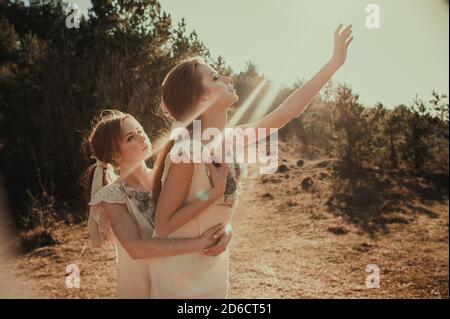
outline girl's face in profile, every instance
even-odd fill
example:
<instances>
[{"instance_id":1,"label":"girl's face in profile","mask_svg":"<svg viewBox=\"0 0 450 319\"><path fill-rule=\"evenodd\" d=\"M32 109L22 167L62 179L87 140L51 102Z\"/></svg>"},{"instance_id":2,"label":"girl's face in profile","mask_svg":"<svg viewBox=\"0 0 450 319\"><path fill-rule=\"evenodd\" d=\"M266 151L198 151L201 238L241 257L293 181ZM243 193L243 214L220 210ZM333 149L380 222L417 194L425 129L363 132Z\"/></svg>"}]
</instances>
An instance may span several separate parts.
<instances>
[{"instance_id":1,"label":"girl's face in profile","mask_svg":"<svg viewBox=\"0 0 450 319\"><path fill-rule=\"evenodd\" d=\"M129 116L123 120L122 131L122 136L120 146L120 161L132 164L140 162L150 157L152 152L152 146L150 141L147 135L144 131L141 125L133 117Z\"/></svg>"},{"instance_id":2,"label":"girl's face in profile","mask_svg":"<svg viewBox=\"0 0 450 319\"><path fill-rule=\"evenodd\" d=\"M222 76L217 73L212 67L206 64L200 64L197 69L201 73L203 86L206 90L206 94L203 98L206 102L206 106L214 108L226 109L228 108L238 101L238 97L233 86L233 82L231 78L226 76Z\"/></svg>"}]
</instances>

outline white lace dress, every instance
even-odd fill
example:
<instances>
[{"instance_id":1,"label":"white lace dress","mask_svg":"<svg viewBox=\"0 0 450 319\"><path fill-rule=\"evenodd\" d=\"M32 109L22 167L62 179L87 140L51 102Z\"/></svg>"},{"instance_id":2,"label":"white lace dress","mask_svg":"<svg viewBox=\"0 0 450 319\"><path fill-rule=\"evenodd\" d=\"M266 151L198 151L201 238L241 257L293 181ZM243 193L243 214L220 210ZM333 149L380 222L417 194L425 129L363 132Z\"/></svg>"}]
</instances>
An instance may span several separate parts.
<instances>
[{"instance_id":1,"label":"white lace dress","mask_svg":"<svg viewBox=\"0 0 450 319\"><path fill-rule=\"evenodd\" d=\"M149 270L149 259L133 260L120 243L112 230L106 213L103 207L102 203L110 203L125 204L131 217L135 220L138 226L140 237L144 239L151 238L153 231L155 206L151 198L151 193L138 190L123 183L116 182L100 189L94 196L89 204L96 209L93 210L94 217L99 226L101 232L104 237L110 238L114 246L116 254L117 278L117 298L150 298L151 284Z\"/></svg>"}]
</instances>

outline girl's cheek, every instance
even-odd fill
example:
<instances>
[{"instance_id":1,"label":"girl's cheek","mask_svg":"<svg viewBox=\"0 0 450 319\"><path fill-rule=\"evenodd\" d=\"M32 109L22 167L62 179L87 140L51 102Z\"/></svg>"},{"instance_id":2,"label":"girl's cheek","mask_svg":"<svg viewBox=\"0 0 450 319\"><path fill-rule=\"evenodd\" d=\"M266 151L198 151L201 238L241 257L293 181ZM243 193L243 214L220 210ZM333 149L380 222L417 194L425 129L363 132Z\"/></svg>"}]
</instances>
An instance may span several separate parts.
<instances>
[{"instance_id":1,"label":"girl's cheek","mask_svg":"<svg viewBox=\"0 0 450 319\"><path fill-rule=\"evenodd\" d=\"M127 145L127 147L125 148L123 148L122 153L124 154L128 154L126 155L124 156L128 156L127 155L135 153L137 150L137 149L136 145Z\"/></svg>"}]
</instances>

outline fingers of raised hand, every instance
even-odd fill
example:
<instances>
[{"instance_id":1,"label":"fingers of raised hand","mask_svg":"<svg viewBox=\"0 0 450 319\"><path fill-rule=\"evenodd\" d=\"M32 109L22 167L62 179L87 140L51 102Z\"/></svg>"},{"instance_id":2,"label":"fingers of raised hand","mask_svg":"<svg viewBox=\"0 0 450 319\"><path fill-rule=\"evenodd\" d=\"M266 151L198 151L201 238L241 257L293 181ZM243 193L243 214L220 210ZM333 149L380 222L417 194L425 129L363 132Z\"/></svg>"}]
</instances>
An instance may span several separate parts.
<instances>
[{"instance_id":1,"label":"fingers of raised hand","mask_svg":"<svg viewBox=\"0 0 450 319\"><path fill-rule=\"evenodd\" d=\"M341 23L337 28L335 31L334 35L336 40L340 40L343 42L348 39L352 32L352 26L351 24L341 31L343 24Z\"/></svg>"},{"instance_id":2,"label":"fingers of raised hand","mask_svg":"<svg viewBox=\"0 0 450 319\"><path fill-rule=\"evenodd\" d=\"M339 35L341 29L343 25L342 23L340 24L339 24L334 33L335 38L337 38Z\"/></svg>"},{"instance_id":3,"label":"fingers of raised hand","mask_svg":"<svg viewBox=\"0 0 450 319\"><path fill-rule=\"evenodd\" d=\"M342 32L341 35L340 34L342 40L347 40L350 35L351 35L352 31L352 25L347 26Z\"/></svg>"},{"instance_id":4,"label":"fingers of raised hand","mask_svg":"<svg viewBox=\"0 0 450 319\"><path fill-rule=\"evenodd\" d=\"M353 40L353 36L350 37L350 38L346 40L345 45L346 49L352 41Z\"/></svg>"}]
</instances>

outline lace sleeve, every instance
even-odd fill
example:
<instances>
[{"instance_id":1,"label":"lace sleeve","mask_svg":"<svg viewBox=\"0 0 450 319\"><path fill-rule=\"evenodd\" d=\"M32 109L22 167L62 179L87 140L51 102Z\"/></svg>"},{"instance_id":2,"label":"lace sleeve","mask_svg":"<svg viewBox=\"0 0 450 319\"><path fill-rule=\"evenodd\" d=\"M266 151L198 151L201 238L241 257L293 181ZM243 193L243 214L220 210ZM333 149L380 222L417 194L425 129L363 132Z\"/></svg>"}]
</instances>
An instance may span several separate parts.
<instances>
[{"instance_id":1,"label":"lace sleeve","mask_svg":"<svg viewBox=\"0 0 450 319\"><path fill-rule=\"evenodd\" d=\"M125 196L117 184L111 184L100 189L94 196L89 203L90 208L89 212L88 229L91 240L95 246L102 246L106 242L111 242L111 227L106 212L101 204L102 202L111 203L116 203L123 204L127 202Z\"/></svg>"},{"instance_id":2,"label":"lace sleeve","mask_svg":"<svg viewBox=\"0 0 450 319\"><path fill-rule=\"evenodd\" d=\"M109 185L104 187L99 190L94 196L89 203L89 205L97 205L101 203L101 202L112 203L125 203L126 199L118 184L111 184Z\"/></svg>"}]
</instances>

